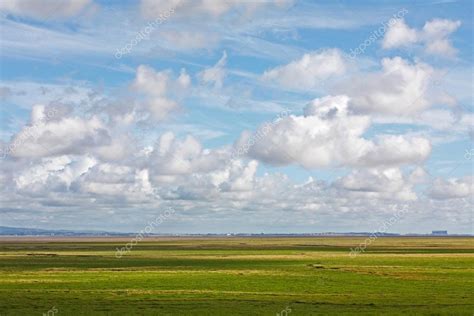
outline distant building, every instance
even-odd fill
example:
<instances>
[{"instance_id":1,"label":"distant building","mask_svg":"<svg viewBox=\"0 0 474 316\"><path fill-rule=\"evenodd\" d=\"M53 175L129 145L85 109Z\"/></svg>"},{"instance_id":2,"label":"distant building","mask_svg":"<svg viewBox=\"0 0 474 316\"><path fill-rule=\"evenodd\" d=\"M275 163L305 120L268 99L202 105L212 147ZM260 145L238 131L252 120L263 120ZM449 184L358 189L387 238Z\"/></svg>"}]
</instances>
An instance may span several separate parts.
<instances>
[{"instance_id":1,"label":"distant building","mask_svg":"<svg viewBox=\"0 0 474 316\"><path fill-rule=\"evenodd\" d=\"M435 230L437 231L432 231L432 235L438 235L436 236L444 235L448 235L448 232L445 230Z\"/></svg>"}]
</instances>

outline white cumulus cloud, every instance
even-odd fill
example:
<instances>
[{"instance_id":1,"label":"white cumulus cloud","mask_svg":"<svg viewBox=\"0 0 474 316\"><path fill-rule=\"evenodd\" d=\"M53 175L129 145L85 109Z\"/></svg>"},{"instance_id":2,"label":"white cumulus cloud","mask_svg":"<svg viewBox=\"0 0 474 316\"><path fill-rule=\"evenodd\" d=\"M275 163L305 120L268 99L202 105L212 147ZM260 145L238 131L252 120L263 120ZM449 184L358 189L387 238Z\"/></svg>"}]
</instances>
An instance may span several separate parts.
<instances>
[{"instance_id":1,"label":"white cumulus cloud","mask_svg":"<svg viewBox=\"0 0 474 316\"><path fill-rule=\"evenodd\" d=\"M354 195L376 198L406 200L416 200L417 198L416 193L412 190L413 186L408 179L404 176L399 168L387 168L385 169L370 169L354 170L348 175L340 179L335 182L336 187L349 191Z\"/></svg>"},{"instance_id":2,"label":"white cumulus cloud","mask_svg":"<svg viewBox=\"0 0 474 316\"><path fill-rule=\"evenodd\" d=\"M457 51L452 45L449 35L457 30L461 26L461 22L445 19L434 19L426 22L421 30L410 28L403 19L397 19L390 27L386 33L382 42L382 47L385 49L390 49L402 47L408 47L416 43L419 43L423 45L426 52L430 54L440 55L450 57L455 56Z\"/></svg>"},{"instance_id":3,"label":"white cumulus cloud","mask_svg":"<svg viewBox=\"0 0 474 316\"><path fill-rule=\"evenodd\" d=\"M346 69L346 64L340 51L335 49L322 50L324 51L304 54L301 58L286 65L281 66L265 71L262 77L262 79L266 81L275 82L283 87L293 89L313 89L318 87L325 80L334 75L340 75L344 73Z\"/></svg>"},{"instance_id":4,"label":"white cumulus cloud","mask_svg":"<svg viewBox=\"0 0 474 316\"><path fill-rule=\"evenodd\" d=\"M346 96L329 96L315 100L305 108L305 116L292 115L278 120L271 125L262 125L256 133L260 137L252 137L251 133L243 132L236 144L236 148L248 148L247 153L251 158L258 159L267 163L281 165L295 163L299 164L306 168L314 168L336 166L388 166L415 163L425 160L431 152L431 146L428 140L417 137L377 135L375 141L362 137L370 126L370 116L350 114L349 109L350 99Z\"/></svg>"},{"instance_id":5,"label":"white cumulus cloud","mask_svg":"<svg viewBox=\"0 0 474 316\"><path fill-rule=\"evenodd\" d=\"M198 76L203 83L213 83L215 88L221 88L223 84L223 81L226 75L226 71L225 67L227 60L227 53L224 51L222 56L216 64L212 67L207 68L198 74Z\"/></svg>"},{"instance_id":6,"label":"white cumulus cloud","mask_svg":"<svg viewBox=\"0 0 474 316\"><path fill-rule=\"evenodd\" d=\"M429 194L435 199L443 200L444 199L449 199L466 198L473 197L474 193L474 178L471 176L466 176L462 178L454 178L446 179L438 178L433 181Z\"/></svg>"},{"instance_id":7,"label":"white cumulus cloud","mask_svg":"<svg viewBox=\"0 0 474 316\"><path fill-rule=\"evenodd\" d=\"M161 71L157 71L150 67L145 65L141 65L137 68L135 80L132 84L133 89L142 94L142 99L139 100L142 108L149 112L152 120L160 121L179 109L179 103L175 100L177 99L185 94L191 83L190 77L183 68L178 78L174 79L171 71L167 70Z\"/></svg>"},{"instance_id":8,"label":"white cumulus cloud","mask_svg":"<svg viewBox=\"0 0 474 316\"><path fill-rule=\"evenodd\" d=\"M433 78L434 70L431 66L420 62L412 63L399 57L385 58L382 61L382 71L374 73L365 73L352 79L338 89L347 94L352 98L352 106L355 110L366 113L377 113L403 115L409 115L427 109L431 104L428 91Z\"/></svg>"}]
</instances>

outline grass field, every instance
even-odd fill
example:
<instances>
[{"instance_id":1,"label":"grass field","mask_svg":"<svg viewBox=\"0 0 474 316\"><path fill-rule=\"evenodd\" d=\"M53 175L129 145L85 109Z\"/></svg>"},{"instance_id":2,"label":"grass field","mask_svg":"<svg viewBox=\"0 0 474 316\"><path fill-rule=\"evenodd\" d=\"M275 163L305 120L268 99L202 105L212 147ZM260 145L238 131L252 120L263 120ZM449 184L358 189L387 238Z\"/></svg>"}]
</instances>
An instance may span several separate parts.
<instances>
[{"instance_id":1,"label":"grass field","mask_svg":"<svg viewBox=\"0 0 474 316\"><path fill-rule=\"evenodd\" d=\"M24 239L2 238L0 249L0 315L7 315L60 315L309 315L474 315L474 238L377 238L365 252L353 257L349 256L349 248L358 246L365 238L334 237L308 238L230 238L160 238L141 241L132 251L121 258L115 258L115 248L124 246L130 239Z\"/></svg>"}]
</instances>

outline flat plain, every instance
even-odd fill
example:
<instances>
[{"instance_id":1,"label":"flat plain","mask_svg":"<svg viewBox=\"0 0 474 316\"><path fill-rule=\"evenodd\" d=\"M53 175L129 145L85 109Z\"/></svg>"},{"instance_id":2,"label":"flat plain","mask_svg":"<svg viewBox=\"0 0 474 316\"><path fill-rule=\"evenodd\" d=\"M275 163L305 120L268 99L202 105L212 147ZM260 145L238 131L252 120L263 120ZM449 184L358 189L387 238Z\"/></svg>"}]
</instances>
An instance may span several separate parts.
<instances>
[{"instance_id":1,"label":"flat plain","mask_svg":"<svg viewBox=\"0 0 474 316\"><path fill-rule=\"evenodd\" d=\"M115 257L116 249L124 246L131 238L0 238L0 315L58 315L385 315L474 315L474 237L378 237L364 252L352 257L349 251L365 241L366 237L343 237L245 238L239 237L217 238L148 238L140 242L121 258Z\"/></svg>"}]
</instances>

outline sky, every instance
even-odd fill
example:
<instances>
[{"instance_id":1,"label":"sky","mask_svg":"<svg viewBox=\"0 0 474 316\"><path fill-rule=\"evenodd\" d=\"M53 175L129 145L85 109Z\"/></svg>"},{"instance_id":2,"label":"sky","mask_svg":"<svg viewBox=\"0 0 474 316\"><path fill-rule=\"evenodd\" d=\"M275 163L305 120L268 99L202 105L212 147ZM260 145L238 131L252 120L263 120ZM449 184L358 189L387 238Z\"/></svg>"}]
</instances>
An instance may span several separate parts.
<instances>
[{"instance_id":1,"label":"sky","mask_svg":"<svg viewBox=\"0 0 474 316\"><path fill-rule=\"evenodd\" d=\"M400 1L212 0L157 0L123 1L80 0L5 0L0 2L0 226L127 232L140 231L170 208L174 210L163 220L153 233L274 233L369 232L428 233L434 230L447 230L451 233L473 233L474 116L473 111L473 2L441 0Z\"/></svg>"}]
</instances>

